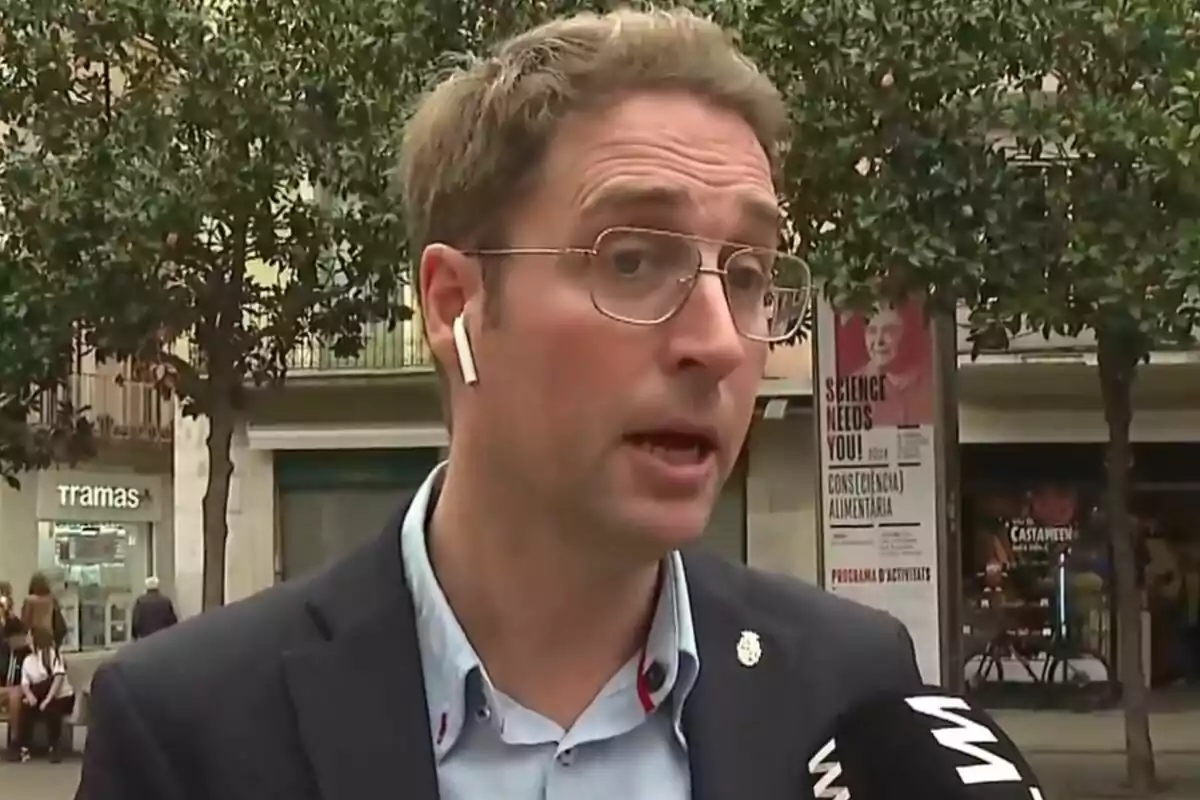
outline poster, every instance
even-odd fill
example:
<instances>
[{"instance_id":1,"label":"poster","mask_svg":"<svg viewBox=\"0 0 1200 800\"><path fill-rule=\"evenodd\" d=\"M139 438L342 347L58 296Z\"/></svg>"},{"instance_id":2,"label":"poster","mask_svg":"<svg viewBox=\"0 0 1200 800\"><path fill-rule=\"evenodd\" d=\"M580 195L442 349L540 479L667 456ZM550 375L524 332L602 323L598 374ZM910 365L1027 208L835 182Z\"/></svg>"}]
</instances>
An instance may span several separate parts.
<instances>
[{"instance_id":1,"label":"poster","mask_svg":"<svg viewBox=\"0 0 1200 800\"><path fill-rule=\"evenodd\" d=\"M1004 569L1031 566L1055 565L1061 552L1074 550L1083 524L1079 489L1071 484L1041 483L1031 489L1010 489L989 486L973 492L972 538L969 542L971 556L978 575L984 574L989 567Z\"/></svg>"},{"instance_id":2,"label":"poster","mask_svg":"<svg viewBox=\"0 0 1200 800\"><path fill-rule=\"evenodd\" d=\"M939 610L937 504L933 340L919 299L894 307L884 307L871 314L836 314L826 301L817 304L819 385L817 394L821 455L821 495L823 522L824 584L828 591L892 613L906 625L913 639L922 676L927 683L941 684Z\"/></svg>"},{"instance_id":3,"label":"poster","mask_svg":"<svg viewBox=\"0 0 1200 800\"><path fill-rule=\"evenodd\" d=\"M1029 669L1040 675L1056 638L1069 645L1056 651L1059 656L1070 653L1066 669L1072 681L1108 679L1109 650L1108 567L1106 538L1090 523L1092 491L1084 491L1080 485L1060 481L1022 480L1018 477L1011 481L970 486L968 533L964 538L964 556L967 569L966 597L973 614L964 629L970 644L966 672L975 685L984 680L1025 680ZM1002 671L994 671L981 655L990 647L1000 654ZM1067 680L1062 672L1057 680Z\"/></svg>"}]
</instances>

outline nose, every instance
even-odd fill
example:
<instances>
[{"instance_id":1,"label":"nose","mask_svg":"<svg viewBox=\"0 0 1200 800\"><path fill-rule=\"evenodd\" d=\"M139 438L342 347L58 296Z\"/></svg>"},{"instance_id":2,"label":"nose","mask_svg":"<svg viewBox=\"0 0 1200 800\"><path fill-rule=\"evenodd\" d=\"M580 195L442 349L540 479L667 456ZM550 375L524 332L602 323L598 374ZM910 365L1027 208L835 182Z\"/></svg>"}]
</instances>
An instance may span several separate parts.
<instances>
[{"instance_id":1,"label":"nose","mask_svg":"<svg viewBox=\"0 0 1200 800\"><path fill-rule=\"evenodd\" d=\"M699 275L686 302L676 315L663 326L667 333L667 352L673 371L703 371L714 381L719 381L739 367L746 358L746 346L749 342L737 330L720 275L705 272Z\"/></svg>"}]
</instances>

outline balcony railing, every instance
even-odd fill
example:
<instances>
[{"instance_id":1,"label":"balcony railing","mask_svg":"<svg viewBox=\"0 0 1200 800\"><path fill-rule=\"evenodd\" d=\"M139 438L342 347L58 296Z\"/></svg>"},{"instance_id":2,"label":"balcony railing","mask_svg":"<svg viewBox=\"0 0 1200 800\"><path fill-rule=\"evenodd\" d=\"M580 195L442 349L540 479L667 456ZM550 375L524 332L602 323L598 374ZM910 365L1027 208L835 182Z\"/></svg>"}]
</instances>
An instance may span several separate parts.
<instances>
[{"instance_id":1,"label":"balcony railing","mask_svg":"<svg viewBox=\"0 0 1200 800\"><path fill-rule=\"evenodd\" d=\"M322 375L347 375L387 373L424 372L432 369L433 363L419 323L413 319L396 325L390 332L384 324L369 326L364 336L362 351L350 357L337 357L330 347L318 342L302 345L293 350L288 360L289 374L294 377Z\"/></svg>"},{"instance_id":2,"label":"balcony railing","mask_svg":"<svg viewBox=\"0 0 1200 800\"><path fill-rule=\"evenodd\" d=\"M67 398L75 408L88 408L85 414L92 422L97 438L151 442L170 442L173 437L174 410L172 401L163 397L153 385L127 380L119 384L114 374L78 374L70 377L66 387L42 396L39 410L34 414L38 420L52 420L61 401Z\"/></svg>"}]
</instances>

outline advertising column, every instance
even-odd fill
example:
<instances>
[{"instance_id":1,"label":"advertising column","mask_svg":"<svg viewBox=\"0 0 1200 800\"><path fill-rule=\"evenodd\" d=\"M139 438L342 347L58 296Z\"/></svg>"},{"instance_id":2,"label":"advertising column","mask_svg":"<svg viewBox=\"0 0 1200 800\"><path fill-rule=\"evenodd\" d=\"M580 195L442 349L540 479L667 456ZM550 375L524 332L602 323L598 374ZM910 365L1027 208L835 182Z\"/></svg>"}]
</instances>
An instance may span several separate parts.
<instances>
[{"instance_id":1,"label":"advertising column","mask_svg":"<svg viewBox=\"0 0 1200 800\"><path fill-rule=\"evenodd\" d=\"M819 389L816 393L820 444L824 588L834 593L889 612L906 625L913 639L922 678L929 683L941 683L938 565L938 489L935 442L935 392L933 339L919 299L894 307L883 307L873 314L838 314L823 299L817 303Z\"/></svg>"}]
</instances>

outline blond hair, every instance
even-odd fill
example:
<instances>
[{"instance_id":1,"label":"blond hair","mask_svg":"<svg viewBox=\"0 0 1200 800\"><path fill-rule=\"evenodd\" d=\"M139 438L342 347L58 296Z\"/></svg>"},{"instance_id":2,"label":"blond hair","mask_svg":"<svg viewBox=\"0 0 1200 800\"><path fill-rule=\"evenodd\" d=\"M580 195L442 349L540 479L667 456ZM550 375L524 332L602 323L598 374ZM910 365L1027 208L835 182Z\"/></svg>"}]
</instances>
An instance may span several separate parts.
<instances>
[{"instance_id":1,"label":"blond hair","mask_svg":"<svg viewBox=\"0 0 1200 800\"><path fill-rule=\"evenodd\" d=\"M487 59L477 60L448 77L424 97L406 128L399 173L413 256L430 243L443 242L456 247L504 247L498 213L532 182L560 121L570 112L600 106L622 93L643 90L682 90L740 115L755 132L774 168L778 169L788 135L787 110L777 89L737 48L728 34L715 23L682 9L641 11L624 9L601 15L586 13L554 20L500 43Z\"/></svg>"}]
</instances>

